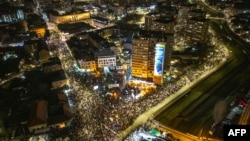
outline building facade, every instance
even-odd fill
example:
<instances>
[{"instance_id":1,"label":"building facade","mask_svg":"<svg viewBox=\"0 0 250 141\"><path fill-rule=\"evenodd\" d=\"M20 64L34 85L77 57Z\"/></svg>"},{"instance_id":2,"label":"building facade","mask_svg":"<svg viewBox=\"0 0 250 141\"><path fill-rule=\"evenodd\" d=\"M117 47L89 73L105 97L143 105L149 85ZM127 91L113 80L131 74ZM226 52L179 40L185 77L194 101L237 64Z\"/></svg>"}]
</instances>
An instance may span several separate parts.
<instances>
[{"instance_id":1,"label":"building facade","mask_svg":"<svg viewBox=\"0 0 250 141\"><path fill-rule=\"evenodd\" d=\"M96 61L94 60L79 60L78 63L79 61L79 65L81 69L85 69L84 70L93 72L96 71L97 67Z\"/></svg>"},{"instance_id":2,"label":"building facade","mask_svg":"<svg viewBox=\"0 0 250 141\"><path fill-rule=\"evenodd\" d=\"M78 21L90 19L90 13L88 12L82 12L80 13L74 13L63 15L59 15L50 13L50 21L57 23L55 24L65 23L72 22L76 22Z\"/></svg>"},{"instance_id":3,"label":"building facade","mask_svg":"<svg viewBox=\"0 0 250 141\"><path fill-rule=\"evenodd\" d=\"M157 43L159 43L159 42L164 45L164 51L160 53L163 53L161 57L162 65L162 76L168 68L169 68L171 56L173 41L173 34L166 34L160 31L140 31L140 34L134 36L133 40L132 41L132 57L131 61L132 65L132 77L140 79L143 79L147 81L154 82L155 70L155 66L156 60L155 56L157 52L158 48L156 48ZM161 84L159 83L157 82L157 84Z\"/></svg>"},{"instance_id":4,"label":"building facade","mask_svg":"<svg viewBox=\"0 0 250 141\"><path fill-rule=\"evenodd\" d=\"M161 31L165 33L174 33L174 28L176 24L176 22L174 18L170 17L164 17L159 15L161 14L148 14L147 16L146 14L145 21L145 29L148 30L157 31Z\"/></svg>"},{"instance_id":5,"label":"building facade","mask_svg":"<svg viewBox=\"0 0 250 141\"><path fill-rule=\"evenodd\" d=\"M153 77L154 61L154 47L157 42L157 38L143 37L137 36L139 37L135 37L132 42L132 76L134 77L146 79L151 78Z\"/></svg>"},{"instance_id":6,"label":"building facade","mask_svg":"<svg viewBox=\"0 0 250 141\"><path fill-rule=\"evenodd\" d=\"M98 61L97 59L98 64L98 68L111 67L112 67L112 68L116 66L116 56L114 55L111 55L107 56L98 56Z\"/></svg>"}]
</instances>

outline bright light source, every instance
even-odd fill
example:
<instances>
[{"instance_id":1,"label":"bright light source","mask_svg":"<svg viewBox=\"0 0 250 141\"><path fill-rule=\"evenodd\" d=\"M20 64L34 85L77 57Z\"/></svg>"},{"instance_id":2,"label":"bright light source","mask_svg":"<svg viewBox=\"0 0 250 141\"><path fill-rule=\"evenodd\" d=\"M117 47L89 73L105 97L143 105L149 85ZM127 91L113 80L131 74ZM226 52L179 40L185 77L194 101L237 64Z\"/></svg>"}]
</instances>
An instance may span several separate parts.
<instances>
[{"instance_id":1,"label":"bright light source","mask_svg":"<svg viewBox=\"0 0 250 141\"><path fill-rule=\"evenodd\" d=\"M97 90L98 89L98 85L95 85L93 88L93 90Z\"/></svg>"}]
</instances>

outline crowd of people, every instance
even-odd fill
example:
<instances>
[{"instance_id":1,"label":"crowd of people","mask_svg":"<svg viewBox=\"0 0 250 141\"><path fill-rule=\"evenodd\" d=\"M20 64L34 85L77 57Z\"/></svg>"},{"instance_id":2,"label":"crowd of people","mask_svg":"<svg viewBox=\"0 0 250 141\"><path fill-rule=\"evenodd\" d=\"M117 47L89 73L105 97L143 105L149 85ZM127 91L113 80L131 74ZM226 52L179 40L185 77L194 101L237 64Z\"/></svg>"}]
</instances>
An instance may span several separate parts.
<instances>
[{"instance_id":1,"label":"crowd of people","mask_svg":"<svg viewBox=\"0 0 250 141\"><path fill-rule=\"evenodd\" d=\"M144 124L142 124L133 131L124 141L143 141L143 139L148 138L146 137L157 139L160 141L179 141L181 140L177 137L173 137L175 136L170 132L166 132L157 128L157 124L156 126L155 123L154 123L150 121L148 123Z\"/></svg>"},{"instance_id":2,"label":"crowd of people","mask_svg":"<svg viewBox=\"0 0 250 141\"><path fill-rule=\"evenodd\" d=\"M88 89L74 78L72 83L74 91L71 97L73 100L75 113L74 124L72 124L72 133L75 133L71 138L82 140L100 140L109 141L114 139L118 133L122 131L132 124L135 118L150 108L154 106L167 97L179 90L180 88L194 80L192 72L199 76L204 73L204 67L201 66L191 72L187 72L191 75L186 75L171 83L166 84L161 90L155 93L147 95L136 100L131 101L126 99L125 95L120 95L120 98L115 101L111 101L108 99L101 97L92 91Z\"/></svg>"},{"instance_id":3,"label":"crowd of people","mask_svg":"<svg viewBox=\"0 0 250 141\"><path fill-rule=\"evenodd\" d=\"M214 54L215 57L206 59L201 65L197 65L193 68L191 68L179 77L174 81L170 83L166 83L160 90L150 94L142 96L138 99L134 100L127 100L128 96L125 94L120 94L118 99L112 100L106 97L102 97L92 90L86 87L84 83L77 76L77 72L74 71L74 60L70 52L67 48L66 44L61 47L63 48L57 50L62 63L64 69L70 81L70 88L72 91L68 95L68 99L72 101L72 109L74 112L74 117L72 121L72 124L69 128L68 133L69 137L73 140L109 141L114 140L118 134L131 125L136 118L137 117L150 108L154 106L160 102L164 99L178 91L182 87L188 84L201 75L205 72L210 70L221 61L221 57L226 58L227 56L226 52L222 50Z\"/></svg>"}]
</instances>

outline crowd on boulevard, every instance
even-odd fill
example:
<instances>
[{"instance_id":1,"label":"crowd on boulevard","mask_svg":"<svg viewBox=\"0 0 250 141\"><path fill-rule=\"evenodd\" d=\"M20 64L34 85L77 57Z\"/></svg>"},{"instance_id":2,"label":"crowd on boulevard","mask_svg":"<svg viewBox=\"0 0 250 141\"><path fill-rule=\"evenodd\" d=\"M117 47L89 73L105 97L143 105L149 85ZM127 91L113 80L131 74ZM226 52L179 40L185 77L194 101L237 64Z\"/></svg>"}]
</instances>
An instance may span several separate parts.
<instances>
[{"instance_id":1,"label":"crowd on boulevard","mask_svg":"<svg viewBox=\"0 0 250 141\"><path fill-rule=\"evenodd\" d=\"M94 91L86 87L85 83L80 80L77 76L74 67L75 61L71 55L70 57L70 52L67 48L66 43L61 49L57 49L55 52L59 51L59 57L65 70L70 82L70 86L71 91L68 95L68 99L72 102L72 109L74 112L74 117L72 121L72 125L70 126L67 134L72 140L97 141L113 141L117 134L125 129L132 124L136 117L137 117L150 108L154 106L160 102L164 99L178 91L182 87L190 83L196 78L200 76L204 73L211 70L215 66L222 61L221 57L225 59L229 56L228 55L224 48L220 48L221 50L214 54L214 57L208 58L200 65L197 65L193 68L191 68L186 71L173 82L166 83L157 91L153 91L153 93L147 94L137 99L131 94L122 94L116 99L111 99L107 97L103 97L98 94ZM133 93L133 95L140 93L140 89L137 93ZM128 87L133 88L133 85ZM128 98L132 99L134 100L128 100Z\"/></svg>"}]
</instances>

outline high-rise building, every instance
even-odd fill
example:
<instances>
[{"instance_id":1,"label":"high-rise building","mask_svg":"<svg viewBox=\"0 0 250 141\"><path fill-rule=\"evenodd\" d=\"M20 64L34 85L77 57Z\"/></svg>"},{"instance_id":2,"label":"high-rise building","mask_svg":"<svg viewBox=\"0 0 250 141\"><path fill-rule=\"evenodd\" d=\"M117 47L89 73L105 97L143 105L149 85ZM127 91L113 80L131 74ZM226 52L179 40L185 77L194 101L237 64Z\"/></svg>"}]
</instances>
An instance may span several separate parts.
<instances>
[{"instance_id":1,"label":"high-rise building","mask_svg":"<svg viewBox=\"0 0 250 141\"><path fill-rule=\"evenodd\" d=\"M135 35L132 41L132 77L142 79L153 82L154 80L155 62L156 44L160 42L165 45L164 46L164 53L161 59L163 59L162 62L162 74L164 74L164 72L168 66L170 61L171 49L173 47L170 47L172 38L171 39L172 34L168 35L160 31L140 31L139 34Z\"/></svg>"},{"instance_id":2,"label":"high-rise building","mask_svg":"<svg viewBox=\"0 0 250 141\"><path fill-rule=\"evenodd\" d=\"M177 13L175 8L174 7L170 7L171 10L168 10L168 12L152 12L146 15L145 18L145 30L162 31L165 33L174 33L174 28L176 24L176 13Z\"/></svg>"},{"instance_id":3,"label":"high-rise building","mask_svg":"<svg viewBox=\"0 0 250 141\"><path fill-rule=\"evenodd\" d=\"M157 42L157 38L153 38L144 36L137 36L133 39L132 44L132 76L134 77L146 79L151 78L153 77L154 61L154 47Z\"/></svg>"},{"instance_id":4,"label":"high-rise building","mask_svg":"<svg viewBox=\"0 0 250 141\"><path fill-rule=\"evenodd\" d=\"M170 17L164 17L166 18L161 18L153 21L151 22L149 30L158 31L163 31L165 33L174 33L175 21L176 20Z\"/></svg>"},{"instance_id":5,"label":"high-rise building","mask_svg":"<svg viewBox=\"0 0 250 141\"><path fill-rule=\"evenodd\" d=\"M187 42L188 44L191 40L192 41L207 42L205 41L209 38L207 38L208 28L208 20L207 20L204 18L195 17L188 19L187 22L186 30L185 39Z\"/></svg>"},{"instance_id":6,"label":"high-rise building","mask_svg":"<svg viewBox=\"0 0 250 141\"><path fill-rule=\"evenodd\" d=\"M167 71L170 67L170 61L172 57L172 53L174 41L174 34L172 33L168 33L166 34L165 49L167 51L163 52L165 53L164 60L165 58L164 63L164 71Z\"/></svg>"},{"instance_id":7,"label":"high-rise building","mask_svg":"<svg viewBox=\"0 0 250 141\"><path fill-rule=\"evenodd\" d=\"M207 38L208 25L208 21L206 19L206 12L200 9L191 9L193 10L189 10L187 16L188 14L187 20L185 38L185 39L188 44L191 40L191 43L194 39L194 41L205 42Z\"/></svg>"}]
</instances>

